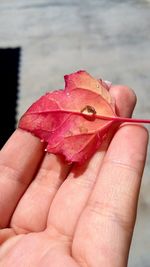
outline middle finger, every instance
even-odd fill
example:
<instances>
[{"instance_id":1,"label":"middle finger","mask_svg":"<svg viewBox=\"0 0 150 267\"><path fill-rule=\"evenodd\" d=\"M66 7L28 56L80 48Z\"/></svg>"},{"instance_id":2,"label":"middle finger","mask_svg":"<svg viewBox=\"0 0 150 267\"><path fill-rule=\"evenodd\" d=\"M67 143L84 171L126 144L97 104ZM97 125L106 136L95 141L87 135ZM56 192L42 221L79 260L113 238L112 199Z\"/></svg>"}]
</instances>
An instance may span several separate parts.
<instances>
[{"instance_id":1,"label":"middle finger","mask_svg":"<svg viewBox=\"0 0 150 267\"><path fill-rule=\"evenodd\" d=\"M32 231L36 232L44 230L46 226L48 213L49 212L49 208L54 197L58 189L63 182L67 175L70 168L70 166L65 163L61 158L55 155L51 154L46 154L41 165L39 170L36 176L21 199L15 211L11 221L11 227L14 228L17 233L24 233Z\"/></svg>"}]
</instances>

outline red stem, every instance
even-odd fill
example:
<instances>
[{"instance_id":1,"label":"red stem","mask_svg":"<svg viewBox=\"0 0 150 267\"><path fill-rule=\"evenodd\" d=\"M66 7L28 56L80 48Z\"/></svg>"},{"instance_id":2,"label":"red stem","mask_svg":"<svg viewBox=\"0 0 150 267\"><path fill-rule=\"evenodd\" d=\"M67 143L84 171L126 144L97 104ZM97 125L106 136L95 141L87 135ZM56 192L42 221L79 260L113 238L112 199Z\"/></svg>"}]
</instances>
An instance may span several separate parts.
<instances>
[{"instance_id":1,"label":"red stem","mask_svg":"<svg viewBox=\"0 0 150 267\"><path fill-rule=\"evenodd\" d=\"M111 121L111 120L113 121L120 122L124 123L122 122L138 123L150 123L150 120L146 119L127 118L121 117L110 117L98 115L95 115L96 118L98 118Z\"/></svg>"}]
</instances>

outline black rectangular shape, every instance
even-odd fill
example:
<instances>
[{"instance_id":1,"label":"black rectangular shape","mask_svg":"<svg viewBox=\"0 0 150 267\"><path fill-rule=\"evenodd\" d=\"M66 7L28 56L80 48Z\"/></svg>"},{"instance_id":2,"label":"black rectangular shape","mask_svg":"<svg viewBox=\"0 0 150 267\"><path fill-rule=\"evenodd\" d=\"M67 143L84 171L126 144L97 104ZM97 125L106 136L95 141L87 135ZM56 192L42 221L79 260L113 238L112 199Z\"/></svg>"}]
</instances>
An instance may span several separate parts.
<instances>
[{"instance_id":1,"label":"black rectangular shape","mask_svg":"<svg viewBox=\"0 0 150 267\"><path fill-rule=\"evenodd\" d=\"M18 90L18 77L19 65L20 55L21 49L18 47L14 48L0 48L0 82L1 80L0 87L0 111L1 115L0 126L0 147L2 147L13 132L15 130L16 124L16 109Z\"/></svg>"}]
</instances>

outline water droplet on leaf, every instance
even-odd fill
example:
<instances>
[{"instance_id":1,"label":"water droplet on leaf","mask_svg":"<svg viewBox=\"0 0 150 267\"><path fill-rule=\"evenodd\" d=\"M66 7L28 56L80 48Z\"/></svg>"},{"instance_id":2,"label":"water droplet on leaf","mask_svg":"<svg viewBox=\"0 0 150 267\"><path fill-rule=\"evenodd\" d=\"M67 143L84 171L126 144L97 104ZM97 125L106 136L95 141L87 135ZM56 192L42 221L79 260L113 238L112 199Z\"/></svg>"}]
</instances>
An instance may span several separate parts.
<instances>
[{"instance_id":1,"label":"water droplet on leaf","mask_svg":"<svg viewBox=\"0 0 150 267\"><path fill-rule=\"evenodd\" d=\"M89 105L85 106L81 111L81 113L82 113L86 115L92 115L96 114L96 112L95 108Z\"/></svg>"}]
</instances>

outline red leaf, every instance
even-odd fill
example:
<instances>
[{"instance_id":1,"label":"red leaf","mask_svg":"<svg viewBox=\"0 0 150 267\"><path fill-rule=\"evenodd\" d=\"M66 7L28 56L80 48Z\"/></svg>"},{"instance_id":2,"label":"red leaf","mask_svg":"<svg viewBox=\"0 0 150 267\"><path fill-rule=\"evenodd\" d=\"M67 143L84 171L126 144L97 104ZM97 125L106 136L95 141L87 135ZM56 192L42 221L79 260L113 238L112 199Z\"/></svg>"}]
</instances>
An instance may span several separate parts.
<instances>
[{"instance_id":1,"label":"red leaf","mask_svg":"<svg viewBox=\"0 0 150 267\"><path fill-rule=\"evenodd\" d=\"M47 151L56 154L63 154L68 162L77 162L82 163L89 159L100 146L103 141L107 136L107 134L112 125L115 121L120 122L132 119L123 119L116 116L115 111L115 107L109 93L107 84L104 81L95 79L86 72L84 71L78 71L78 72L65 76L65 89L51 92L46 94L34 103L32 105L22 117L19 123L19 127L34 134L36 136L43 140L47 143Z\"/></svg>"}]
</instances>

